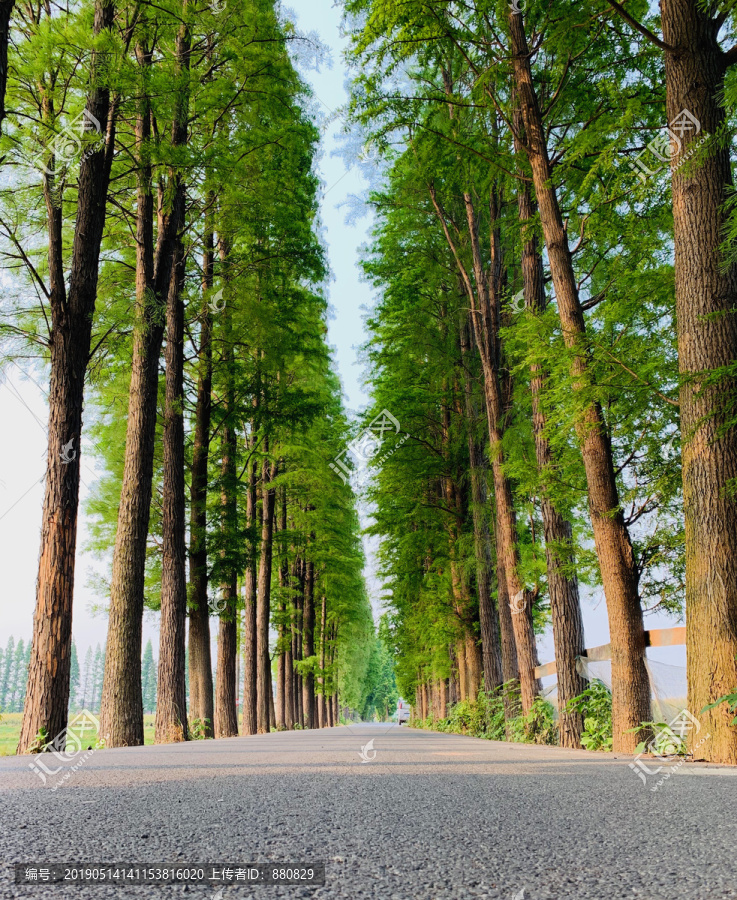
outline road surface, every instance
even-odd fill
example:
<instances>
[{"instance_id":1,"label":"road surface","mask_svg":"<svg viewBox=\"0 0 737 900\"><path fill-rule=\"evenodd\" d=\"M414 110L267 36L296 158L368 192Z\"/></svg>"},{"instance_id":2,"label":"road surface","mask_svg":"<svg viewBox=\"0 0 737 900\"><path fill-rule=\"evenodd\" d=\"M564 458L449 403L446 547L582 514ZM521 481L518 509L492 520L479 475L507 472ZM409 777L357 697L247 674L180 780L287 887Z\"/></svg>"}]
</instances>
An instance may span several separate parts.
<instances>
[{"instance_id":1,"label":"road surface","mask_svg":"<svg viewBox=\"0 0 737 900\"><path fill-rule=\"evenodd\" d=\"M492 742L389 725L355 725L327 730L284 733L173 745L96 751L75 758L76 770L41 778L28 767L37 757L0 758L0 897L57 898L255 898L337 898L348 900L462 900L469 898L536 900L631 898L650 900L737 898L737 871L734 860L737 783L732 769L684 764L658 787L656 776L636 777L628 757ZM135 863L153 865L280 863L326 863L326 886L231 885L222 889L205 885L15 885L12 880L14 863Z\"/></svg>"}]
</instances>

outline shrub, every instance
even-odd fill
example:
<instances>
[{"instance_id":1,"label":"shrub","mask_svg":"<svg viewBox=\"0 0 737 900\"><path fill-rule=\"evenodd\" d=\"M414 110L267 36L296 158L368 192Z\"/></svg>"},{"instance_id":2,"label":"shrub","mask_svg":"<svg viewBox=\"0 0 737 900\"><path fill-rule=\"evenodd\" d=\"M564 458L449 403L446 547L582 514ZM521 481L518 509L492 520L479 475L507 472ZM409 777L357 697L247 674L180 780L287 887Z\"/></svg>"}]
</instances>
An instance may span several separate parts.
<instances>
[{"instance_id":1,"label":"shrub","mask_svg":"<svg viewBox=\"0 0 737 900\"><path fill-rule=\"evenodd\" d=\"M612 698L611 693L605 684L598 679L594 679L586 690L569 701L567 705L568 711L581 713L584 717L584 730L581 737L581 743L586 750L612 750Z\"/></svg>"},{"instance_id":2,"label":"shrub","mask_svg":"<svg viewBox=\"0 0 737 900\"><path fill-rule=\"evenodd\" d=\"M555 722L555 710L552 704L540 696L536 697L530 710L526 715L517 716L509 722L509 728L510 736L513 741L549 745L556 745L558 741L558 728Z\"/></svg>"}]
</instances>

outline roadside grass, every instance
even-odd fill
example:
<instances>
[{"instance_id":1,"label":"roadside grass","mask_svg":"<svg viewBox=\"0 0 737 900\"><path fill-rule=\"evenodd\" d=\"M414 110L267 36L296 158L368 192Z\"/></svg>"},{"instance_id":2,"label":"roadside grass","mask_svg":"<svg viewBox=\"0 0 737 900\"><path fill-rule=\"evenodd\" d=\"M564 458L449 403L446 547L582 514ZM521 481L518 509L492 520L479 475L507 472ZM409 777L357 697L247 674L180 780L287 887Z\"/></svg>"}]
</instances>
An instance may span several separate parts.
<instances>
[{"instance_id":1,"label":"roadside grass","mask_svg":"<svg viewBox=\"0 0 737 900\"><path fill-rule=\"evenodd\" d=\"M0 756L8 756L15 755L21 729L22 713L3 713L0 719ZM155 714L144 714L144 745L150 745L154 744L154 734ZM98 741L98 735L87 732L85 738L91 746Z\"/></svg>"}]
</instances>

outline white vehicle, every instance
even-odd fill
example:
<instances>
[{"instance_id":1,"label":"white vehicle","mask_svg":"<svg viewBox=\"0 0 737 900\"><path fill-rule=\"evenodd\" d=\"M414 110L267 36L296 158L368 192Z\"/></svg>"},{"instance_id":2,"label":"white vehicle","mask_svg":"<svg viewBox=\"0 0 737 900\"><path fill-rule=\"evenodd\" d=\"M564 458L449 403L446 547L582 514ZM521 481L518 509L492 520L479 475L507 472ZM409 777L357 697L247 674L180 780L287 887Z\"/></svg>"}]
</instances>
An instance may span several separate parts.
<instances>
[{"instance_id":1,"label":"white vehicle","mask_svg":"<svg viewBox=\"0 0 737 900\"><path fill-rule=\"evenodd\" d=\"M404 722L408 721L410 717L410 706L400 699L398 702L396 714L397 722L400 726Z\"/></svg>"}]
</instances>

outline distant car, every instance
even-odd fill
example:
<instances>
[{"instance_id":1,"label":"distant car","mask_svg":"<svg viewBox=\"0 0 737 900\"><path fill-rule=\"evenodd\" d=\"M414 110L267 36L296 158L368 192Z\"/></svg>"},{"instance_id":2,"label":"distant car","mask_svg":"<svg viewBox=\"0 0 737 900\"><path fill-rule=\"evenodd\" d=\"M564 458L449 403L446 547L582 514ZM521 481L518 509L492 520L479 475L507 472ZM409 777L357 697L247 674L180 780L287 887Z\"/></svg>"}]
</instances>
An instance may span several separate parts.
<instances>
[{"instance_id":1,"label":"distant car","mask_svg":"<svg viewBox=\"0 0 737 900\"><path fill-rule=\"evenodd\" d=\"M397 722L400 726L404 722L408 721L410 717L410 708L403 700L399 700L396 713L397 718Z\"/></svg>"}]
</instances>

